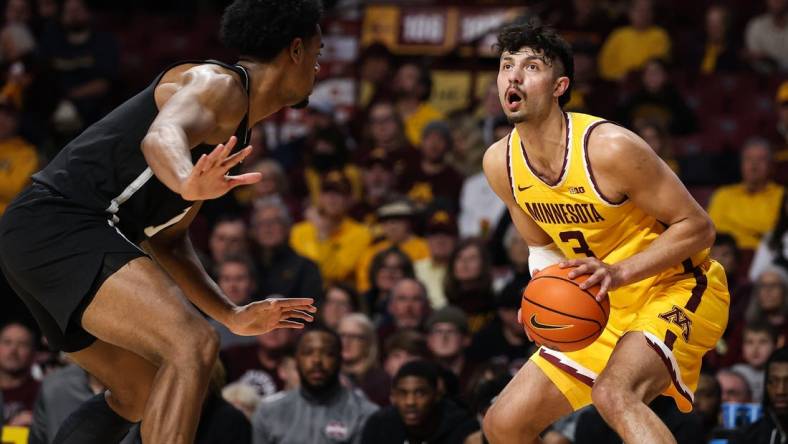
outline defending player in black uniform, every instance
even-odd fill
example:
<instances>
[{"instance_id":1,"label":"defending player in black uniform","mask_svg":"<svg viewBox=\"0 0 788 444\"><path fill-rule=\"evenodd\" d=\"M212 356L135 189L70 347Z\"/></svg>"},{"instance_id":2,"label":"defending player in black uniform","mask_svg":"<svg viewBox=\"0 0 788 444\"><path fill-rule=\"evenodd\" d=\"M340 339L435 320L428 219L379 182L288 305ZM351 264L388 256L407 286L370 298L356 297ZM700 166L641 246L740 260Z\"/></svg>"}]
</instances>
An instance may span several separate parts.
<instances>
[{"instance_id":1,"label":"defending player in black uniform","mask_svg":"<svg viewBox=\"0 0 788 444\"><path fill-rule=\"evenodd\" d=\"M208 379L217 356L218 342L215 332L186 299L237 334L258 335L276 328L301 328L294 319L312 321L312 299L268 300L238 307L228 300L200 265L186 232L203 200L218 198L237 186L261 180L258 172L229 177L228 171L250 154L251 146L232 152L235 145L245 146L249 127L285 106L304 104L314 85L322 39L318 23L323 9L319 0L235 0L224 13L221 32L225 44L242 54L236 66L212 61L180 63L164 71L146 88L71 141L46 168L33 176L33 184L10 205L0 223L0 265L12 286L35 316L52 345L67 352L73 360L107 385L110 390L87 402L62 425L55 443L117 443L132 422L140 421L145 444L193 442Z\"/></svg>"}]
</instances>

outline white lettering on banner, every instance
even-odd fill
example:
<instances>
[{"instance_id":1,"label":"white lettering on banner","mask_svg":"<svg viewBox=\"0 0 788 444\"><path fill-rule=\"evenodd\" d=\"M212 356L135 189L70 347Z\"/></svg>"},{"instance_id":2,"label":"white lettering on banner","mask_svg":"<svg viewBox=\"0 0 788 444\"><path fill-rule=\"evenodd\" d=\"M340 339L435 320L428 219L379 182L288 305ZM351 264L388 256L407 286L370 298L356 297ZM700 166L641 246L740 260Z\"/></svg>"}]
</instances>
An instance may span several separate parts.
<instances>
[{"instance_id":1,"label":"white lettering on banner","mask_svg":"<svg viewBox=\"0 0 788 444\"><path fill-rule=\"evenodd\" d=\"M445 33L446 17L442 14L412 14L403 17L402 42L408 44L443 44Z\"/></svg>"},{"instance_id":2,"label":"white lettering on banner","mask_svg":"<svg viewBox=\"0 0 788 444\"><path fill-rule=\"evenodd\" d=\"M461 43L469 43L493 30L500 28L506 22L506 11L498 11L496 12L480 15L466 15L461 20Z\"/></svg>"}]
</instances>

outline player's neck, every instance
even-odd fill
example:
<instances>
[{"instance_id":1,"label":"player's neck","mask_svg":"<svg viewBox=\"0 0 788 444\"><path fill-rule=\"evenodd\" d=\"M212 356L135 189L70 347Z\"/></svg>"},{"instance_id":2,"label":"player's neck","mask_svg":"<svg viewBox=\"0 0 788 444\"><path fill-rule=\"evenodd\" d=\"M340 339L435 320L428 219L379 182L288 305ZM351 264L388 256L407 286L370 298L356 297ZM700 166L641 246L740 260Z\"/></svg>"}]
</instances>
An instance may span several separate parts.
<instances>
[{"instance_id":1,"label":"player's neck","mask_svg":"<svg viewBox=\"0 0 788 444\"><path fill-rule=\"evenodd\" d=\"M559 157L563 158L566 147L566 130L564 121L565 119L564 114L560 107L554 105L545 117L538 117L515 124L516 128L529 157L535 161L537 165L549 165L554 158Z\"/></svg>"},{"instance_id":2,"label":"player's neck","mask_svg":"<svg viewBox=\"0 0 788 444\"><path fill-rule=\"evenodd\" d=\"M281 96L282 89L277 87L281 80L282 73L275 69L272 65L251 60L246 59L238 62L248 71L250 88L249 95L249 125L250 127L272 114L289 105L287 99Z\"/></svg>"}]
</instances>

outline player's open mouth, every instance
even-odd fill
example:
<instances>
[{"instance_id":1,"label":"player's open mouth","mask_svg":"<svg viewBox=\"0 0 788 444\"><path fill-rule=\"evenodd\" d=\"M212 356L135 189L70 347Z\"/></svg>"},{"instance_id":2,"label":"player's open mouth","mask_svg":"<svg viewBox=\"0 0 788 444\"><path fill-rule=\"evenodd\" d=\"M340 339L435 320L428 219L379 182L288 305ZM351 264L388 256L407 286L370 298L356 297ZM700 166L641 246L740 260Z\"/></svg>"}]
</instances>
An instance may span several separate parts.
<instances>
[{"instance_id":1,"label":"player's open mouth","mask_svg":"<svg viewBox=\"0 0 788 444\"><path fill-rule=\"evenodd\" d=\"M511 88L506 91L506 103L507 107L511 110L515 110L525 99L523 95L515 89Z\"/></svg>"}]
</instances>

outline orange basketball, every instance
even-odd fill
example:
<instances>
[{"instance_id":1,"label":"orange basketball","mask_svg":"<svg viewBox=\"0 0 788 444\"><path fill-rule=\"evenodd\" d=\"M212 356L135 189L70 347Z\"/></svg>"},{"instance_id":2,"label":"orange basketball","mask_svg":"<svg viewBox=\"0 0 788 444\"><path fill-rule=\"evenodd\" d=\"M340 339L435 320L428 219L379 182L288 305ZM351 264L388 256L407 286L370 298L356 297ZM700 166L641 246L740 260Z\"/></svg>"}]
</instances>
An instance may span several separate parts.
<instances>
[{"instance_id":1,"label":"orange basketball","mask_svg":"<svg viewBox=\"0 0 788 444\"><path fill-rule=\"evenodd\" d=\"M600 302L596 301L595 296L599 290L599 285L583 290L578 286L591 275L584 275L571 279L567 276L573 268L560 269L556 264L538 272L524 290L521 307L521 318L526 331L535 342L556 350L566 352L580 350L594 342L604 330L610 311L609 302L607 298Z\"/></svg>"}]
</instances>

